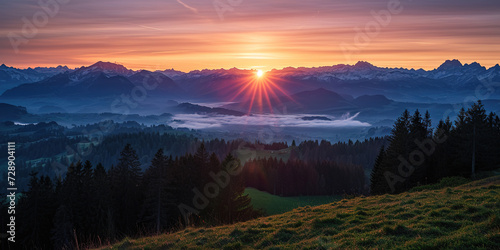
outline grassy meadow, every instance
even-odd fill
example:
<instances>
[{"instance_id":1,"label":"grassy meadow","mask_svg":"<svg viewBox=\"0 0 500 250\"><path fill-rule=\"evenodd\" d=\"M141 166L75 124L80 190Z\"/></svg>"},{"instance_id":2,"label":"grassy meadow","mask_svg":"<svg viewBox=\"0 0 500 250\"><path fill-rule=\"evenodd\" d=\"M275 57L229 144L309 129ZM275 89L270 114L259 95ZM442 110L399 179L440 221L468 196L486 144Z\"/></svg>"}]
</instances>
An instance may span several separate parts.
<instances>
[{"instance_id":1,"label":"grassy meadow","mask_svg":"<svg viewBox=\"0 0 500 250\"><path fill-rule=\"evenodd\" d=\"M264 192L258 190L253 188L248 188L244 190L246 195L247 193L252 200L252 204L255 209L262 209L268 215L272 215L281 214L292 210L296 208L307 206L314 206L331 203L342 199L342 196L309 196L287 197L282 197Z\"/></svg>"},{"instance_id":2,"label":"grassy meadow","mask_svg":"<svg viewBox=\"0 0 500 250\"><path fill-rule=\"evenodd\" d=\"M226 249L353 249L375 248L392 249L435 249L439 248L456 249L500 249L500 177L499 175L463 184L463 178L449 178L435 185L430 185L401 194L351 198L323 205L300 207L288 212L236 224L210 228L190 228L174 233L135 239L127 239L102 249L204 249L209 248ZM253 190L246 190L252 195Z\"/></svg>"}]
</instances>

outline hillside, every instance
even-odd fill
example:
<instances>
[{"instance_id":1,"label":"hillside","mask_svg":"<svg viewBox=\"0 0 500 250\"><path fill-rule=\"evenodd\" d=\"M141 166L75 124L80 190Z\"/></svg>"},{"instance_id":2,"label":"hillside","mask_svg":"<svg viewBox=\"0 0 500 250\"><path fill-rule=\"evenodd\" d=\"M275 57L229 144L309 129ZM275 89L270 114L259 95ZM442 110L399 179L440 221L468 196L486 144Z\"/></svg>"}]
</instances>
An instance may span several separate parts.
<instances>
[{"instance_id":1,"label":"hillside","mask_svg":"<svg viewBox=\"0 0 500 250\"><path fill-rule=\"evenodd\" d=\"M4 103L0 103L0 121L14 120L19 118L27 114L27 110L25 107L17 106L12 105Z\"/></svg>"},{"instance_id":2,"label":"hillside","mask_svg":"<svg viewBox=\"0 0 500 250\"><path fill-rule=\"evenodd\" d=\"M279 196L275 195L252 188L245 188L245 194L248 194L252 201L252 206L256 209L262 209L266 215L270 215L281 214L292 210L296 208L301 207L308 205L313 206L325 204L340 200L341 200L342 196L306 196L284 197Z\"/></svg>"},{"instance_id":3,"label":"hillside","mask_svg":"<svg viewBox=\"0 0 500 250\"><path fill-rule=\"evenodd\" d=\"M346 199L330 204L313 207L306 206L280 215L265 217L243 223L212 228L189 228L176 233L137 239L127 239L106 249L123 249L192 248L196 249L215 248L219 249L284 248L322 249L339 248L401 248L424 249L451 248L470 249L474 248L489 249L500 249L500 176L495 176L459 186L433 190L441 185L428 186L428 190L391 195Z\"/></svg>"}]
</instances>

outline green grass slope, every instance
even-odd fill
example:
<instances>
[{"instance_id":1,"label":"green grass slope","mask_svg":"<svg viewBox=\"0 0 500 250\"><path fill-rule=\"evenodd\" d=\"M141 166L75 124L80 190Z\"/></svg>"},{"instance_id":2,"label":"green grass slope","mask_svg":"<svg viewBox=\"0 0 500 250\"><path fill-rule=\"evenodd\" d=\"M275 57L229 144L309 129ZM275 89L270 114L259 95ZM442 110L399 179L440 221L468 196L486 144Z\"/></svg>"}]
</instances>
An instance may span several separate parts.
<instances>
[{"instance_id":1,"label":"green grass slope","mask_svg":"<svg viewBox=\"0 0 500 250\"><path fill-rule=\"evenodd\" d=\"M393 195L387 195L346 199L330 204L313 207L302 207L286 213L262 218L232 225L210 228L189 228L176 233L136 239L127 239L106 249L204 249L208 248L225 249L347 249L381 248L386 249L435 249L440 248L463 249L500 249L500 176L492 177L454 187L447 187L435 190L429 189Z\"/></svg>"},{"instance_id":2,"label":"green grass slope","mask_svg":"<svg viewBox=\"0 0 500 250\"><path fill-rule=\"evenodd\" d=\"M263 209L267 215L272 215L281 214L292 210L296 208L307 206L314 206L331 203L342 199L342 196L308 196L286 197L282 197L274 195L252 188L248 188L244 190L246 195L247 193L252 200L252 204L255 209Z\"/></svg>"}]
</instances>

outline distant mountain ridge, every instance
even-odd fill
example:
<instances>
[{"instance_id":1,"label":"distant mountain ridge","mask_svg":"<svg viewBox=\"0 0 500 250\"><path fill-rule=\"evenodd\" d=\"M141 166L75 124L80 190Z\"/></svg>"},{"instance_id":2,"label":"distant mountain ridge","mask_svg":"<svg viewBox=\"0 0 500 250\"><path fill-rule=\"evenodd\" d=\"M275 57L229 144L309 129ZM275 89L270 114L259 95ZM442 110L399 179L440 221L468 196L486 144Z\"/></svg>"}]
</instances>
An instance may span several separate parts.
<instances>
[{"instance_id":1,"label":"distant mountain ridge","mask_svg":"<svg viewBox=\"0 0 500 250\"><path fill-rule=\"evenodd\" d=\"M329 113L341 110L349 111L350 110L357 110L369 107L374 108L389 105L395 102L382 95L365 95L354 98L348 95L341 95L338 93L322 88L309 91L303 91L290 96L283 96L277 99L271 99L271 105L266 103L260 104L253 103L250 101L224 105L225 108L248 112L251 108L251 112L258 113L280 113L284 110L288 113L309 113L313 114L320 113Z\"/></svg>"},{"instance_id":2,"label":"distant mountain ridge","mask_svg":"<svg viewBox=\"0 0 500 250\"><path fill-rule=\"evenodd\" d=\"M26 107L16 106L4 103L0 103L0 121L5 121L18 119L24 115L28 114Z\"/></svg>"},{"instance_id":3,"label":"distant mountain ridge","mask_svg":"<svg viewBox=\"0 0 500 250\"><path fill-rule=\"evenodd\" d=\"M347 105L356 101L352 96L359 97L365 95L372 95L356 102L358 106L362 102L369 106L370 102L389 103L378 96L397 101L420 102L428 103L433 102L444 103L461 102L479 86L500 81L500 68L498 64L487 69L478 63L463 64L457 60L447 60L437 68L432 70L377 67L367 62L360 61L354 65L338 65L310 68L301 67L297 68L290 67L266 72L265 77L273 83L269 87L276 93L271 102L279 101L289 104L292 109L302 106L306 110L321 102L339 106L341 102ZM179 102L226 102L231 101L242 102L249 101L245 91L250 91L249 85L256 79L255 70L230 69L196 70L187 73L170 69L162 71L132 70L120 64L99 61L97 63L72 70L66 67L26 69L22 70L0 65L0 88L8 89L1 95L0 99L15 100L21 98L49 98L53 101L71 98L90 99L96 97L114 98L123 94L130 94L134 88L145 84L156 88L147 91L148 97L158 98L156 102L150 100L152 105L169 100L175 100ZM491 94L488 98L500 99L500 91ZM300 93L305 96L308 91L318 91L307 97L293 95ZM290 102L283 96L293 96L296 100L296 104ZM326 93L325 91L334 92L337 96ZM273 108L281 106L273 103ZM25 104L18 102L11 102L18 104Z\"/></svg>"},{"instance_id":4,"label":"distant mountain ridge","mask_svg":"<svg viewBox=\"0 0 500 250\"><path fill-rule=\"evenodd\" d=\"M360 71L383 70L419 72L422 73L426 72L430 74L442 71L457 71L474 69L478 71L496 71L500 69L500 65L496 64L488 69L477 62L473 62L469 64L462 64L458 59L453 59L444 61L439 67L432 70L397 68L379 67L365 61L360 61L353 65L344 64L340 64L329 66L323 66L307 68L308 67L286 67L282 69L274 69L269 72L278 72L282 74L297 74L295 75L318 73L340 73L350 71ZM198 77L202 75L226 74L237 74L243 72L253 71L250 70L234 68L228 69L210 69L194 70L187 72L172 69L158 70L154 72L160 72L168 76L173 78L181 76L191 75ZM83 66L73 70L91 70L98 69L102 71L107 71L115 74L128 75L141 71L142 70L131 70L120 64L108 62L99 61L89 66ZM49 67L39 67L24 69L18 69L14 67L9 67L2 63L0 70L9 69L20 71L34 71L40 73L48 73L46 72L61 73L70 70L67 66Z\"/></svg>"},{"instance_id":5,"label":"distant mountain ridge","mask_svg":"<svg viewBox=\"0 0 500 250\"><path fill-rule=\"evenodd\" d=\"M227 109L223 108L212 108L195 104L187 103L182 103L176 106L177 110L178 110L184 113L197 114L217 114L222 115L239 116L243 116L246 114L245 113L237 111Z\"/></svg>"},{"instance_id":6,"label":"distant mountain ridge","mask_svg":"<svg viewBox=\"0 0 500 250\"><path fill-rule=\"evenodd\" d=\"M29 83L33 82L40 81L48 77L70 70L65 66L59 66L55 68L40 68L42 67L23 69L18 69L13 67L9 67L4 64L0 65L0 93L2 93L6 90L20 85L24 83Z\"/></svg>"},{"instance_id":7,"label":"distant mountain ridge","mask_svg":"<svg viewBox=\"0 0 500 250\"><path fill-rule=\"evenodd\" d=\"M110 76L118 75L127 76L134 74L133 70L128 69L122 65L109 62L104 62L100 61L88 67L84 66L80 68L75 70L75 73L82 75L88 74L94 72L102 72Z\"/></svg>"},{"instance_id":8,"label":"distant mountain ridge","mask_svg":"<svg viewBox=\"0 0 500 250\"><path fill-rule=\"evenodd\" d=\"M134 87L144 85L140 91L150 91L149 95L158 94L168 96L174 96L182 94L183 90L170 78L160 73L147 71L144 70L137 72L128 69L121 65L105 62L98 62L90 66L78 68L72 71L66 71L36 82L23 84L8 90L3 93L0 97L9 98L16 98L25 97L38 98L42 97L59 98L68 98L77 97L85 99L96 97L109 97L118 96L121 94L129 94L133 91Z\"/></svg>"}]
</instances>

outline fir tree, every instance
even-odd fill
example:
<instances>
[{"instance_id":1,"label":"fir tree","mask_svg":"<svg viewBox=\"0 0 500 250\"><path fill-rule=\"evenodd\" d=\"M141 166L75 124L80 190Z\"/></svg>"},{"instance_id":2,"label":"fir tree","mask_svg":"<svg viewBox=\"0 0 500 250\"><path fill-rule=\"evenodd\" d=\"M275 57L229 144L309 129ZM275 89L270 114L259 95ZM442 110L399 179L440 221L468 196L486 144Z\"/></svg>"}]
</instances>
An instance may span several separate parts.
<instances>
[{"instance_id":1,"label":"fir tree","mask_svg":"<svg viewBox=\"0 0 500 250\"><path fill-rule=\"evenodd\" d=\"M382 147L376 159L375 164L372 170L370 182L370 192L372 195L376 195L384 193L387 184L385 182L384 173L382 168L382 164L384 160L385 156L385 149L386 148Z\"/></svg>"},{"instance_id":2,"label":"fir tree","mask_svg":"<svg viewBox=\"0 0 500 250\"><path fill-rule=\"evenodd\" d=\"M169 180L168 171L168 159L163 153L163 149L159 149L151 163L151 166L146 171L144 175L144 184L145 198L142 206L141 219L141 223L145 225L147 231L152 231L157 234L161 233L161 231L166 229L168 224L169 218L168 209L172 203L171 190L168 189Z\"/></svg>"},{"instance_id":3,"label":"fir tree","mask_svg":"<svg viewBox=\"0 0 500 250\"><path fill-rule=\"evenodd\" d=\"M238 174L232 175L228 186L221 190L219 195L216 199L216 205L217 217L221 223L232 223L240 221L244 221L258 216L258 213L254 211L251 202L251 198L247 195L244 194L245 186L242 177ZM241 166L239 161L230 154L228 154L221 165L221 171L227 170L231 173L232 171L236 172L240 171Z\"/></svg>"},{"instance_id":4,"label":"fir tree","mask_svg":"<svg viewBox=\"0 0 500 250\"><path fill-rule=\"evenodd\" d=\"M137 230L137 223L139 207L141 203L141 177L140 163L136 151L132 148L130 144L127 144L120 154L121 156L117 165L111 175L111 197L114 214L114 218L113 219L116 225L117 233L122 233L129 234Z\"/></svg>"},{"instance_id":5,"label":"fir tree","mask_svg":"<svg viewBox=\"0 0 500 250\"><path fill-rule=\"evenodd\" d=\"M384 189L380 190L381 193L396 192L401 192L404 187L405 177L409 177L413 173L413 169L404 168L400 172L399 167L402 159L403 159L409 155L411 142L408 140L410 137L410 114L406 109L401 116L396 121L391 133L389 140L390 144L386 151L386 156L380 165L383 173L383 180L378 180L382 183L385 182ZM401 172L406 176L400 176Z\"/></svg>"}]
</instances>

